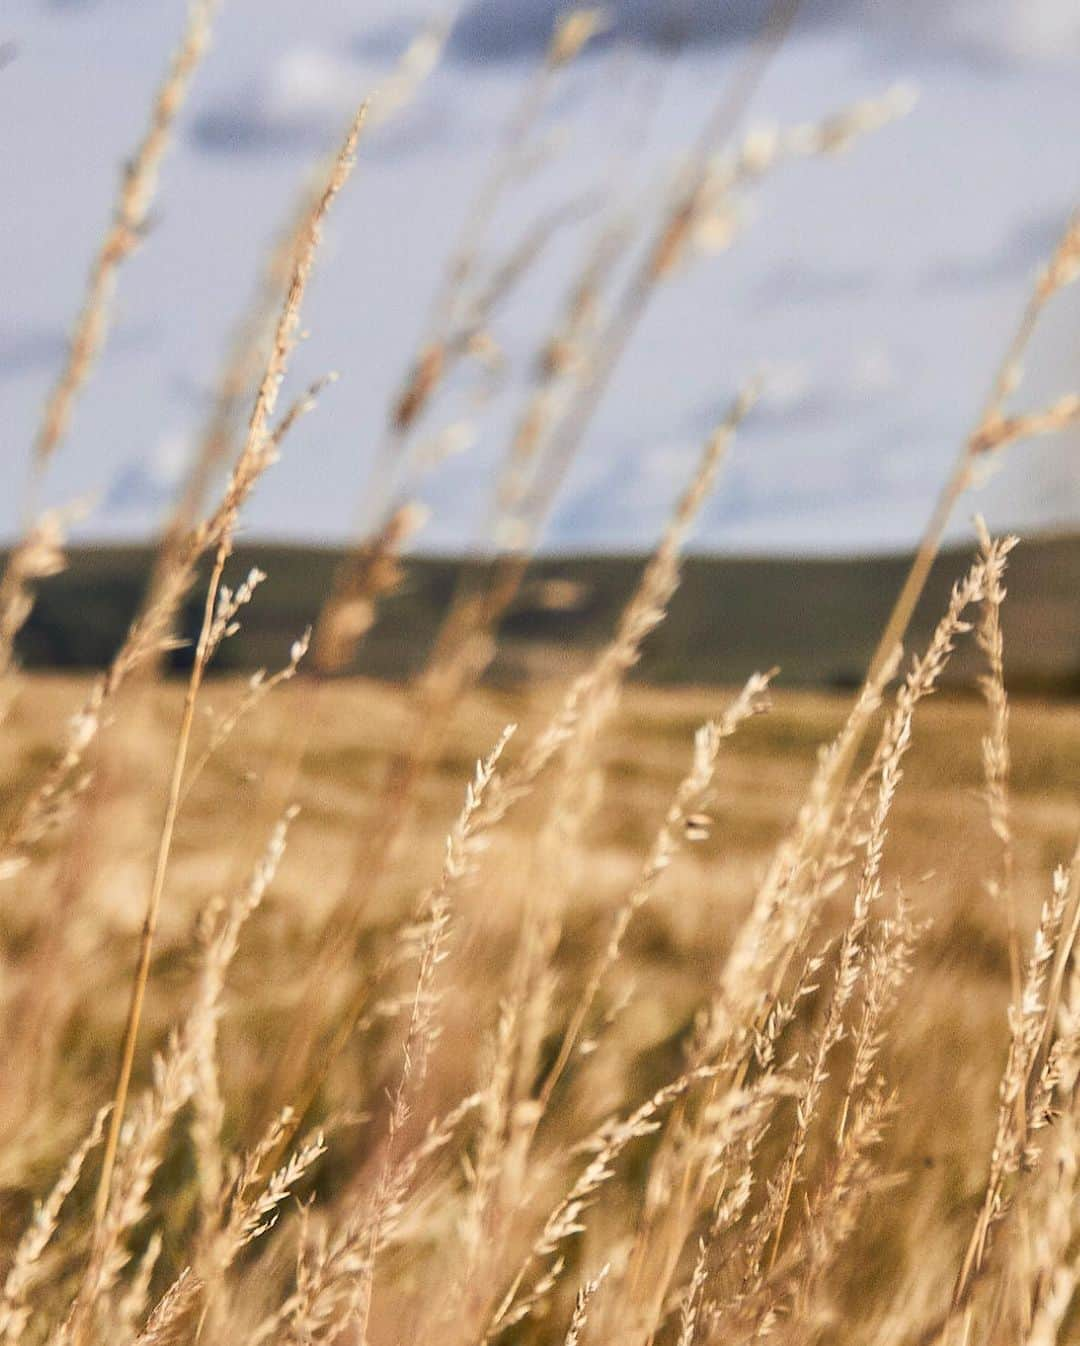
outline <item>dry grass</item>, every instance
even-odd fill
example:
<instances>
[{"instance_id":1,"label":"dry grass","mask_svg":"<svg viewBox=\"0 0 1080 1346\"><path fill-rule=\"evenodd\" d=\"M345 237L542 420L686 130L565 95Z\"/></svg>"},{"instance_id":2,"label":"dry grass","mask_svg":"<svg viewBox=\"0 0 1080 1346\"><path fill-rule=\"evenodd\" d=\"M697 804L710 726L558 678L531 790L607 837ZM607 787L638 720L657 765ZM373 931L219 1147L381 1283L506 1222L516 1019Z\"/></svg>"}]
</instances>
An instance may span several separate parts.
<instances>
[{"instance_id":1,"label":"dry grass","mask_svg":"<svg viewBox=\"0 0 1080 1346\"><path fill-rule=\"evenodd\" d=\"M584 10L561 23L475 203L411 374L390 406L369 534L344 563L314 632L312 677L301 677L311 633L298 635L280 670L238 684L206 676L265 576L227 573L239 513L312 395L272 422L326 212L349 176L363 111L305 203L270 273L282 290L276 323L263 294L223 380L221 401L165 539L144 609L100 679L19 678L15 643L38 583L63 563L57 518L32 519L0 585L1 770L8 785L0 811L0 1061L0 1343L297 1343L578 1343L1055 1342L1076 1331L1080 1031L1075 779L1080 717L1074 706L1009 705L1000 619L1011 540L985 535L924 650L900 651L947 521L977 462L1015 441L1074 423L1077 398L1013 413L1021 357L1043 310L1079 271L1075 221L1046 265L854 700L770 690L777 670L755 672L731 692L653 692L625 682L678 585L681 552L753 395L744 391L713 435L610 641L575 680L498 693L481 682L527 555L610 378L659 286L734 228L736 197L784 158L842 150L901 111L895 95L730 147L729 134L795 10L781 2L699 135L698 152L662 199L635 258L614 266L626 237L606 219L572 284L492 502L493 565L458 591L426 670L410 689L327 681L375 621L417 517L399 497L422 421L454 363L496 358L487 323L553 225L487 268L483 238L561 71L596 31L601 16ZM105 242L36 458L48 463L107 330L107 303L214 8L200 2ZM203 558L213 562L191 674L183 691L154 677ZM982 652L981 697L949 702L931 697L959 641ZM433 30L371 104L380 118L413 95L439 53ZM231 444L234 463L216 504L199 511ZM234 412L248 383L253 406L242 434Z\"/></svg>"},{"instance_id":2,"label":"dry grass","mask_svg":"<svg viewBox=\"0 0 1080 1346\"><path fill-rule=\"evenodd\" d=\"M897 1093L896 1114L875 1157L875 1174L896 1182L868 1200L853 1246L829 1267L829 1305L843 1316L845 1340L862 1340L912 1279L927 1317L941 1307L983 1193L1005 1050L1010 983L1006 911L987 897L983 882L997 843L981 796L984 711L976 700L933 701L924 706L890 820L885 877L904 891L923 930L881 1063ZM487 1272L502 1292L529 1232L575 1178L571 1144L680 1074L700 1010L710 1003L738 927L811 778L815 748L838 733L849 707L837 696L779 692L771 712L743 725L721 755L704 835L664 875L628 930L531 1144L527 1204ZM408 718L406 693L376 684L337 683L328 689L294 793L298 810L274 884L242 937L215 1036L221 1063L220 1133L226 1153L256 1145L260 1121L286 1102L264 1096L308 970L316 964L342 871L372 818L373 790ZM4 1148L8 1228L17 1230L99 1105L120 1031L158 819L147 804L161 788L183 692L165 685L153 691L133 776L111 781L102 808L111 842L87 879L65 937L46 1031L35 1044L35 1085ZM407 845L377 899L360 889L359 980L381 969L356 1032L329 1072L303 1128L328 1127L328 1149L300 1186L340 1219L373 1197L388 1121L382 1094L397 1074L413 996L413 905L437 875L469 765L512 720L524 745L553 711L553 690L477 693L460 709L441 768L426 781ZM610 937L612 916L640 880L640 868L684 774L693 726L721 713L723 693L630 688L594 759L606 790L563 864L561 927L549 974L557 980L539 1060L547 1063ZM543 878L545 800L510 814L482 861L482 880L456 881L440 967L442 1033L401 1130L413 1146L425 1123L483 1087L507 1002L521 923ZM165 1045L199 993L199 930L248 865L252 840L243 825L275 760L275 716L257 709L206 765L181 815L148 1004L147 1044ZM408 1289L416 1277L461 1275L466 1261L493 1256L487 1235L468 1236L484 1130L469 1122L446 1155L433 1156L395 1222L371 1301L371 1340L394 1340L400 1315L445 1309ZM1022 944L1028 947L1053 860L1069 853L1077 822L1072 768L1080 751L1080 715L1071 707L1011 706L1013 879ZM543 1341L563 1335L573 1287L609 1262L616 1277L641 1210L650 1144L643 1137L620 1163L566 1251L582 1272L558 1278L552 1310L532 1330ZM166 1245L152 1282L163 1293L202 1223L197 1111L172 1135L153 1186L154 1214L133 1231L136 1251L158 1225ZM52 726L81 701L76 679L36 677L18 702L5 746L4 778L26 780L49 754ZM14 987L41 932L54 867L45 862L5 920L4 942ZM78 1275L90 1192L85 1179L65 1208L61 1253L38 1270L45 1305ZM233 1296L286 1293L295 1213L241 1272ZM824 991L806 996L780 1042L780 1057L812 1048ZM814 946L843 930L850 896L845 889L825 901ZM246 695L246 684L216 681L206 688L207 710L221 716ZM775 1163L792 1122L783 1102L758 1159ZM828 1145L820 1135L808 1145L806 1180L820 1183ZM675 1280L692 1278L698 1219ZM835 1122L837 1083L826 1083L819 1112ZM320 989L327 1003L349 998L349 979ZM594 1333L606 1319L608 1286L590 1310ZM244 1339L222 1316L219 1340ZM487 1158L505 1183L506 1154ZM294 687L274 693L286 715ZM197 732L203 741L213 733L209 712Z\"/></svg>"}]
</instances>

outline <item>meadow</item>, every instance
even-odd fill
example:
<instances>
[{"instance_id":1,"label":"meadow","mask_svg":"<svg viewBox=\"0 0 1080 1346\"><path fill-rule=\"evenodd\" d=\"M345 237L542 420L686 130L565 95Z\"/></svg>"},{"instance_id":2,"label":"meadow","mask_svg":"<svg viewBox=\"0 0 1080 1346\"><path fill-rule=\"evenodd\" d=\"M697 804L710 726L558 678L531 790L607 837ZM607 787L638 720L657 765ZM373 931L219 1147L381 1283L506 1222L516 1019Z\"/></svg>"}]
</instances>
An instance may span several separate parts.
<instances>
[{"instance_id":1,"label":"meadow","mask_svg":"<svg viewBox=\"0 0 1080 1346\"><path fill-rule=\"evenodd\" d=\"M417 897L430 891L472 767L511 722L528 743L559 709L553 686L477 691L465 701L395 850L372 875L388 770L410 723L410 695L398 686L352 680L282 686L205 759L203 755L249 691L246 679L210 682L192 756L201 768L179 819L143 1032L169 1058L170 1030L190 1019L206 972L208 915L243 887L280 787L274 775L299 759L289 737L304 723L303 755L290 773L296 815L274 880L246 928L215 1011L214 1052L221 1064L211 1099L185 1099L171 1134L157 1134L152 1181L129 1234L136 1280L168 1288L190 1240L204 1238L208 1105L221 1153L250 1152L273 1115L298 1016L313 1016L318 1089L292 1086L308 1102L301 1133L324 1138L328 1152L288 1177L293 1194L333 1227L374 1180L414 1000ZM987 815L982 750L987 710L976 698L944 695L924 705L888 823L885 908L902 892L915 934L907 978L880 1029L891 1116L866 1160L872 1163L808 1306L774 1273L764 1278L778 1319L754 1329L795 1339L910 1340L943 1309L983 1200L1009 1040L1010 936L1005 908L985 887L1000 845ZM841 733L851 696L781 690L721 748L704 816L678 828L680 853L637 908L530 1147L525 1188L515 1194L496 1244L485 1230L475 1251L503 1266L526 1262L540 1217L556 1207L618 1117L684 1075L703 1009L714 1002L739 932L814 775L818 748ZM438 1031L427 1029L429 1061L402 1125L406 1156L463 1100L488 1089L522 957L520 938L541 891L547 904L545 1015L533 1069L550 1071L561 1031L594 974L685 776L695 727L721 718L735 691L628 687L590 762L587 821L559 819L550 789L507 817L472 873L458 878L438 976ZM183 688L166 682L133 695L78 843L76 873L44 864L5 913L4 953L16 975L6 1054L4 1201L8 1229L24 1226L111 1084ZM477 1152L494 1101L484 1097L415 1174L388 1226L369 1339L400 1341L406 1324L447 1326L444 1295L420 1287L451 1280L464 1255ZM1075 842L1080 715L1074 706L1017 701L1011 708L1012 889L1022 946L1029 946L1053 865ZM628 1276L640 1218L661 1199L648 1190L673 1121L662 1112L663 1131L636 1136L589 1199L581 1233L564 1235L567 1267L508 1339L563 1340L576 1284L601 1269ZM38 674L28 681L6 724L4 779L29 780L50 761L54 726L81 704L86 680ZM265 1305L274 1292L287 1297L297 1235L267 1231L261 1256L234 1272L218 1340L294 1339ZM818 1045L837 943L852 918L845 888L820 899L811 940L826 958L776 1042L794 1086ZM31 1275L28 1300L73 1294L81 1276L93 1189L84 1179L65 1206L63 1226ZM809 1202L835 1182L829 1130L845 1098L851 1042L836 1042L801 1180ZM762 1167L782 1164L798 1099L781 1095L759 1146ZM344 899L356 909L349 958L313 987ZM597 1340L625 1339L624 1303L598 1294L591 1310ZM686 1289L674 1282L649 1331L680 1339ZM1043 1190L1022 1196L1026 1238L1043 1239ZM730 1271L719 1258L705 1285L740 1302ZM689 1278L696 1244L688 1238L677 1276ZM147 1051L135 1079L154 1097ZM356 1021L344 1043L333 1031L341 1015ZM535 1094L527 1076L520 1080L519 1113ZM763 1196L746 1194L750 1228ZM134 1329L112 1318L107 1333Z\"/></svg>"},{"instance_id":2,"label":"meadow","mask_svg":"<svg viewBox=\"0 0 1080 1346\"><path fill-rule=\"evenodd\" d=\"M132 622L93 674L25 673L19 660L37 597L65 567L69 513L39 504L50 463L76 436L75 407L109 335L112 294L145 230L174 123L210 37L214 0L198 0L130 160L33 450L23 529L0 578L0 1061L0 1343L388 1346L418 1337L463 1346L515 1343L1031 1343L1074 1340L1080 1275L1080 909L1075 782L1080 716L1075 703L1011 699L1007 682L1008 576L1018 540L978 533L946 592L930 583L955 508L994 456L1080 421L1080 396L1025 402L1024 358L1044 312L1080 274L1080 217L1065 220L953 469L850 692L794 690L770 660L731 687L648 687L632 675L663 631L701 511L760 392L756 380L733 392L650 558L587 648L552 650L530 680L488 678L551 506L641 315L671 275L731 240L742 194L784 161L838 153L904 114L911 99L898 90L805 124L738 135L746 102L795 10L780 4L748 52L744 82L723 98L629 252L623 230L602 227L535 362L533 386L494 486L489 555L454 578L430 649L404 684L345 676L408 582L408 548L423 519L406 486L416 431L460 366L491 374L497 299L528 267L535 239L492 263L481 242L554 84L604 25L598 10L573 10L559 21L447 270L446 292L389 408L366 501L375 521L338 560L311 627L290 632L273 663L245 677L214 673L275 579L236 563L245 506L326 384L295 392L286 380L326 219L347 187L368 124L415 95L439 53L438 32L423 32L312 178L239 339Z\"/></svg>"}]
</instances>

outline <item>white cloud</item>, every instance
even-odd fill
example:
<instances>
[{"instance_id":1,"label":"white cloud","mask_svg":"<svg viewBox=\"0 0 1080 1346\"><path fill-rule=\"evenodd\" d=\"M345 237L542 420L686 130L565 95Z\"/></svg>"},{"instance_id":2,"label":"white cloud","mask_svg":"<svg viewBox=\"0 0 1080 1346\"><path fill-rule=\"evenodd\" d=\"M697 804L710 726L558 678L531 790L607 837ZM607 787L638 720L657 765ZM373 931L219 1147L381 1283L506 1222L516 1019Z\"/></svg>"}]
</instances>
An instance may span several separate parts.
<instances>
[{"instance_id":1,"label":"white cloud","mask_svg":"<svg viewBox=\"0 0 1080 1346\"><path fill-rule=\"evenodd\" d=\"M264 106L269 116L277 118L306 120L325 117L336 121L356 101L358 85L355 67L349 62L326 50L312 47L297 47L285 53L273 70L265 96Z\"/></svg>"}]
</instances>

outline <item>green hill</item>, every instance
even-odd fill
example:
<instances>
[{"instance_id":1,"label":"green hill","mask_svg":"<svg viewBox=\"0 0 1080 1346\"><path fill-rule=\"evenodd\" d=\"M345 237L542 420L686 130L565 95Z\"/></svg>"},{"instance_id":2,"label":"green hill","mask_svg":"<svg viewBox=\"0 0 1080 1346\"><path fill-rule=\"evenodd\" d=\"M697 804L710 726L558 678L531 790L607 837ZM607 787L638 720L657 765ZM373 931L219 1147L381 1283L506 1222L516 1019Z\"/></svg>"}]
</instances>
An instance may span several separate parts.
<instances>
[{"instance_id":1,"label":"green hill","mask_svg":"<svg viewBox=\"0 0 1080 1346\"><path fill-rule=\"evenodd\" d=\"M698 556L689 558L668 619L649 641L637 676L658 683L706 683L738 681L755 668L780 664L786 682L807 685L849 685L859 680L909 562L904 556L845 559L740 559ZM535 561L500 629L499 652L491 677L506 680L574 669L607 638L641 571L641 556L546 557ZM145 587L153 552L143 547L75 548L66 571L44 583L21 639L21 658L30 667L92 667L104 665L121 640ZM1005 621L1010 681L1017 690L1080 692L1080 538L1069 536L1026 542L1013 553ZM251 543L238 548L229 572L239 578L256 564L270 576L243 614L243 630L222 649L217 666L233 670L282 663L295 636L313 621L341 554L337 549ZM404 584L381 604L380 619L361 650L353 671L397 680L420 668L466 563L459 558L415 557L406 561ZM944 607L949 587L968 565L968 552L945 552L935 566L912 636L920 642ZM202 598L196 589L184 614L184 634L195 634ZM974 659L965 650L953 664L953 679L971 679ZM188 656L180 649L173 658L181 666Z\"/></svg>"}]
</instances>

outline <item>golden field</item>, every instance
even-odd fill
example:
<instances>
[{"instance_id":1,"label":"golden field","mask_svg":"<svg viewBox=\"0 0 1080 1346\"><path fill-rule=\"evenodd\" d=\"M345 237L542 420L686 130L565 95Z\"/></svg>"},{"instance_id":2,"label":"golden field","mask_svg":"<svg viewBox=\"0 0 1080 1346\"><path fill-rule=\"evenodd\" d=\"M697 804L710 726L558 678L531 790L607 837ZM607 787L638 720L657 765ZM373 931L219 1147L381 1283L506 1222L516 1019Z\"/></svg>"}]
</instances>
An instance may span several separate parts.
<instances>
[{"instance_id":1,"label":"golden field","mask_svg":"<svg viewBox=\"0 0 1080 1346\"><path fill-rule=\"evenodd\" d=\"M146 1081L150 1046L166 1050L168 1028L184 1020L199 984L198 917L209 901L238 889L266 837L283 769L299 809L276 880L246 930L224 997L219 1044L225 1148L246 1150L284 1097L273 1098L296 1015L314 1015L323 1051L359 987L370 986L356 1027L321 1079L302 1128L330 1127L329 1152L297 1187L338 1215L384 1146L386 1094L398 1072L414 952L400 932L440 873L444 845L473 766L511 721L528 743L557 707L557 687L473 693L454 718L440 762L417 788L416 807L381 875L367 868L385 811L386 769L410 725L408 692L381 683L296 681L276 689L205 762L184 801L151 976L139 1079ZM874 1155L874 1176L852 1246L839 1250L815 1332L861 1340L901 1323L909 1333L943 1306L982 1197L1008 1040L1009 969L1004 911L984 890L997 845L986 816L981 751L987 711L978 699L939 696L922 705L885 842L886 903L902 887L922 928L900 1004L889 1018L883 1063L897 1111ZM781 690L721 748L703 836L686 845L637 912L589 1017L590 1040L571 1063L534 1140L528 1198L506 1243L521 1255L544 1204L553 1205L575 1170L574 1145L680 1073L697 1014L707 1005L775 847L793 824L820 747L842 729L850 697ZM37 865L16 906L5 906L8 1015L5 1170L7 1220L20 1224L110 1089L183 689L169 684L136 689L108 734L104 770L73 873L62 858ZM538 1061L549 1060L687 769L694 730L731 700L722 689L666 691L631 685L597 747L584 828L552 850L550 789L510 814L456 894L440 981L441 1027L409 1133L483 1086L501 1010L513 992L516 945L549 866L557 864L558 931L551 959L553 994ZM1068 857L1076 831L1075 764L1080 757L1080 711L1070 704L1017 703L1011 707L1015 890L1023 942L1029 941L1056 862ZM461 1249L476 1135L465 1126L457 1153L431 1161L379 1273L372 1340L399 1341L402 1322L440 1312L414 1278L450 1276ZM566 1283L628 1255L653 1138L641 1138L618 1165L573 1241ZM78 706L86 684L70 676L27 679L7 724L4 779L31 779L48 763L54 726ZM165 1241L156 1276L165 1286L197 1219L199 1185L183 1128L171 1138L151 1195ZM245 680L211 681L191 752L195 763L247 689ZM357 918L352 958L313 988L315 976L342 905ZM782 1040L782 1053L811 1050L825 991L809 994ZM564 1284L525 1334L529 1340L562 1340L569 1308ZM293 1234L267 1234L259 1280L285 1284ZM851 898L847 888L824 903L813 939L822 946L844 926ZM762 1153L775 1163L792 1123L784 1100ZM79 1224L49 1266L51 1277L79 1266ZM32 1042L12 1006L48 1003ZM828 1168L821 1137L810 1152L807 1192ZM666 1340L678 1318L676 1301L666 1306ZM823 1115L837 1106L830 1080Z\"/></svg>"}]
</instances>

